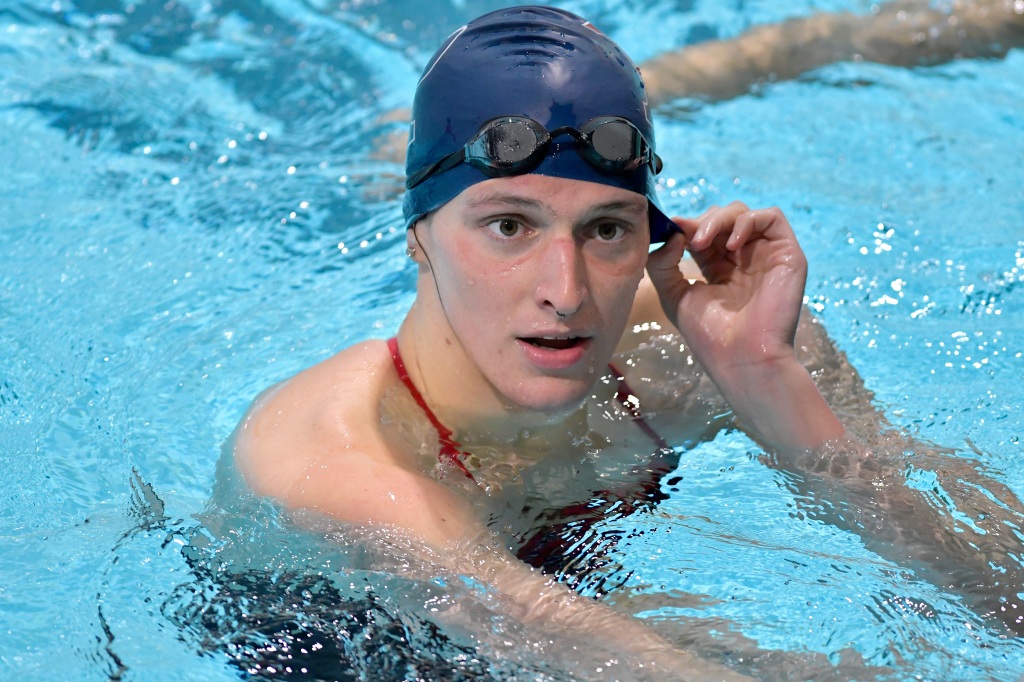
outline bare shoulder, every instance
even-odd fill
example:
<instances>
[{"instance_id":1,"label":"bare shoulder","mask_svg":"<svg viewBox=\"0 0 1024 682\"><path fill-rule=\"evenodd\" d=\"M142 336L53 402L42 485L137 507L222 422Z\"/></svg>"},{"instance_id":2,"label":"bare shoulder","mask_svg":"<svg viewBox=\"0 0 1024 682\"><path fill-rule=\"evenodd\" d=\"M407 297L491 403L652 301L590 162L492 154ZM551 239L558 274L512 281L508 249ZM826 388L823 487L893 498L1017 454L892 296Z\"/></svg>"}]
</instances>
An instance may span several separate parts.
<instances>
[{"instance_id":1,"label":"bare shoulder","mask_svg":"<svg viewBox=\"0 0 1024 682\"><path fill-rule=\"evenodd\" d=\"M278 498L289 505L298 481L307 475L310 469L342 459L352 459L355 466L358 459L387 459L389 452L379 429L381 400L394 374L386 345L384 341L369 341L353 346L267 390L256 399L236 431L234 444L235 460L248 485L259 494Z\"/></svg>"},{"instance_id":2,"label":"bare shoulder","mask_svg":"<svg viewBox=\"0 0 1024 682\"><path fill-rule=\"evenodd\" d=\"M288 508L316 511L343 523L393 527L409 531L437 548L479 531L479 525L465 501L437 481L416 470L409 455L381 430L381 407L388 390L399 382L385 341L372 341L354 346L272 388L257 399L236 432L234 452L239 470L254 493L274 498Z\"/></svg>"}]
</instances>

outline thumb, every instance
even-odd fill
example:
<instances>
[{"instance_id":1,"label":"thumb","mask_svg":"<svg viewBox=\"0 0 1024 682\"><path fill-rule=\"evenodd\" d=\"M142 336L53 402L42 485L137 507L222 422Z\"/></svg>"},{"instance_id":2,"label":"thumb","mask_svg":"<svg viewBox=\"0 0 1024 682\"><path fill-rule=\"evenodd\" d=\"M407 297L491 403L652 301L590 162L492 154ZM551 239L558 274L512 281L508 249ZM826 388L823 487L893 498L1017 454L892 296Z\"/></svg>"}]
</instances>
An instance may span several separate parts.
<instances>
[{"instance_id":1,"label":"thumb","mask_svg":"<svg viewBox=\"0 0 1024 682\"><path fill-rule=\"evenodd\" d=\"M679 301L691 285L679 269L679 265L684 255L687 242L685 235L681 233L673 233L662 246L649 254L647 266L647 270L666 314L674 322Z\"/></svg>"}]
</instances>

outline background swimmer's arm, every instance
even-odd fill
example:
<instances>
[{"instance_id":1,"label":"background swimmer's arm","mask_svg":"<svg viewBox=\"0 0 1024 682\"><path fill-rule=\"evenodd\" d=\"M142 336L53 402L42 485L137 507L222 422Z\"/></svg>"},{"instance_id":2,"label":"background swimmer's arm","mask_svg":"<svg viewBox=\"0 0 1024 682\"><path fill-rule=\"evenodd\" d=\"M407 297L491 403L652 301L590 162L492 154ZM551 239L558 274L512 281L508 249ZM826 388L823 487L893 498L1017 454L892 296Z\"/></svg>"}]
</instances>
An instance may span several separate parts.
<instances>
[{"instance_id":1,"label":"background swimmer's arm","mask_svg":"<svg viewBox=\"0 0 1024 682\"><path fill-rule=\"evenodd\" d=\"M954 3L948 11L930 8L927 2L916 0L882 4L877 12L864 15L845 13L822 13L757 27L733 39L700 43L656 57L640 66L653 106L685 96L719 100L742 96L758 83L791 79L811 70L836 61L868 61L900 66L932 65L964 57L1002 57L1012 47L1024 46L1024 11L1012 0L966 0Z\"/></svg>"},{"instance_id":2,"label":"background swimmer's arm","mask_svg":"<svg viewBox=\"0 0 1024 682\"><path fill-rule=\"evenodd\" d=\"M877 12L864 15L845 13L823 13L755 27L737 37L694 44L659 56L639 65L653 107L684 96L719 101L744 95L760 83L793 79L813 69L838 61L867 61L905 67L934 65L960 58L992 58L1004 56L1012 47L1024 47L1024 12L1014 0L959 0L948 10L933 9L924 1L916 0L880 4ZM410 120L409 110L395 110L380 117L381 126L390 128L375 142L373 159L403 162L407 140L407 129L393 129L394 122Z\"/></svg>"}]
</instances>

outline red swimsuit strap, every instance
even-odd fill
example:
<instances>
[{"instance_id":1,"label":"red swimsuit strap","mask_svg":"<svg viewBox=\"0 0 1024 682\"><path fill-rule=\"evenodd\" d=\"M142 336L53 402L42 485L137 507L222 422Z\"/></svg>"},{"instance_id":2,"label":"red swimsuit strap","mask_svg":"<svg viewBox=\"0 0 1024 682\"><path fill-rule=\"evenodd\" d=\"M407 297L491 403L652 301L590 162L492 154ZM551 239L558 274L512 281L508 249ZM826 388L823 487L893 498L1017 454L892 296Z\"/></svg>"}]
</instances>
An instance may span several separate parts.
<instances>
[{"instance_id":1,"label":"red swimsuit strap","mask_svg":"<svg viewBox=\"0 0 1024 682\"><path fill-rule=\"evenodd\" d=\"M452 438L452 431L443 425L434 414L412 381L400 353L396 337L391 337L387 342L395 368L399 377L414 399L438 433L441 448L438 455L439 461L446 462L457 467L468 477L475 482L473 475L465 466L461 458L467 455L460 444Z\"/></svg>"},{"instance_id":2,"label":"red swimsuit strap","mask_svg":"<svg viewBox=\"0 0 1024 682\"><path fill-rule=\"evenodd\" d=\"M449 463L457 467L468 477L475 482L475 478L463 463L462 458L468 455L459 443L452 438L453 432L443 425L433 412L413 383L399 351L397 337L391 337L387 342L397 374L414 399L438 433L441 448L438 456L440 461ZM643 417L639 407L639 401L626 382L624 376L610 363L609 368L618 381L616 398L630 413L634 422L659 448L659 453L672 450L671 446L651 427Z\"/></svg>"}]
</instances>

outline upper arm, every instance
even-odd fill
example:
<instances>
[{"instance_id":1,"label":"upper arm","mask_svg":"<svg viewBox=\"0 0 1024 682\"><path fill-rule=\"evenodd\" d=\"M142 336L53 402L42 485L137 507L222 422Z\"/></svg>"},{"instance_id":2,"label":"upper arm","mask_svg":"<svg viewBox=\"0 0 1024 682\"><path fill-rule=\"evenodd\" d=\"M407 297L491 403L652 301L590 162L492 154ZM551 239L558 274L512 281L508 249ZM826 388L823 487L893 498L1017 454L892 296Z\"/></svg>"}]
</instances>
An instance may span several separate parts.
<instances>
[{"instance_id":1,"label":"upper arm","mask_svg":"<svg viewBox=\"0 0 1024 682\"><path fill-rule=\"evenodd\" d=\"M247 484L256 494L274 499L290 510L306 510L324 514L339 522L348 524L393 527L420 537L435 549L478 533L480 526L468 504L440 483L392 462L346 444L337 445L325 443L321 435L310 435L308 440L295 439L290 442L278 437L261 439L255 434L244 434L235 441L235 460Z\"/></svg>"},{"instance_id":2,"label":"upper arm","mask_svg":"<svg viewBox=\"0 0 1024 682\"><path fill-rule=\"evenodd\" d=\"M476 538L484 530L469 503L439 482L394 464L376 461L361 452L322 461L293 483L282 500L289 508L311 510L348 524L395 528L425 542L430 548L438 550Z\"/></svg>"},{"instance_id":3,"label":"upper arm","mask_svg":"<svg viewBox=\"0 0 1024 682\"><path fill-rule=\"evenodd\" d=\"M656 290L649 277L645 272L637 291L626 327L616 349L616 353L624 353L635 349L642 343L646 341L654 334L673 334L678 332L663 310Z\"/></svg>"}]
</instances>

